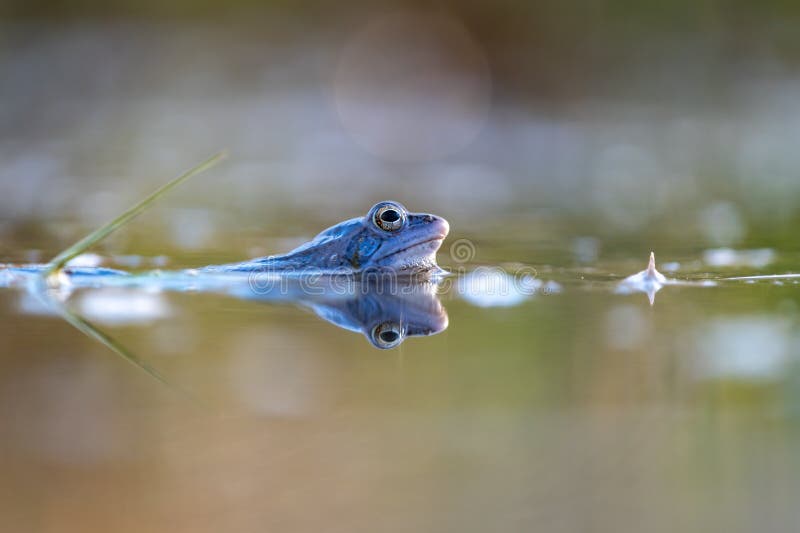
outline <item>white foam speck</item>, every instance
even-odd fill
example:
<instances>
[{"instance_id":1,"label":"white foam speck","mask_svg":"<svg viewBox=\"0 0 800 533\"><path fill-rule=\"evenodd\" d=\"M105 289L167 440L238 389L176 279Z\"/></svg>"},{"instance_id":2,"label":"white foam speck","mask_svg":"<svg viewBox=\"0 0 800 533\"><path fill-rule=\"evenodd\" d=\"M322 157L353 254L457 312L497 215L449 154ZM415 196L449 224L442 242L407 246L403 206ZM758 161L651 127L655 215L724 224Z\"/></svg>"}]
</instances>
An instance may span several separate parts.
<instances>
[{"instance_id":1,"label":"white foam speck","mask_svg":"<svg viewBox=\"0 0 800 533\"><path fill-rule=\"evenodd\" d=\"M520 304L533 294L540 283L531 283L530 279L514 277L497 268L481 267L459 279L457 286L458 293L468 302L479 307L508 307Z\"/></svg>"}]
</instances>

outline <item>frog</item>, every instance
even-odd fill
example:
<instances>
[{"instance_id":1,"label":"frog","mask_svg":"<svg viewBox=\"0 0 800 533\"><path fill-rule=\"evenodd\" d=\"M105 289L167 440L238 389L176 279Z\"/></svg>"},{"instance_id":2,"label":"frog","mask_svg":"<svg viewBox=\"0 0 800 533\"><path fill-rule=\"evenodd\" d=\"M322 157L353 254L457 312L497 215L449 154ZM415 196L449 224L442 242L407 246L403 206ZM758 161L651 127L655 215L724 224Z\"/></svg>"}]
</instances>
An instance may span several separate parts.
<instances>
[{"instance_id":1,"label":"frog","mask_svg":"<svg viewBox=\"0 0 800 533\"><path fill-rule=\"evenodd\" d=\"M436 253L449 232L449 225L446 219L432 214L409 212L401 203L394 201L381 201L372 206L366 215L343 221L323 231L306 243L283 255L261 257L244 262L206 267L202 270L206 272L235 272L318 273L334 273L355 274L373 271L386 271L397 274L442 273L436 261Z\"/></svg>"},{"instance_id":2,"label":"frog","mask_svg":"<svg viewBox=\"0 0 800 533\"><path fill-rule=\"evenodd\" d=\"M449 225L446 219L432 214L410 212L398 201L381 201L372 206L365 215L343 221L323 231L306 243L284 254L261 257L235 263L208 266L173 272L148 273L132 275L126 271L104 267L68 266L60 272L61 280L72 287L99 287L111 285L141 284L149 279L156 286L165 284L168 280L176 286L187 283L195 285L210 277L262 274L297 277L307 275L361 275L373 273L407 276L435 277L447 273L437 265L436 254L449 232ZM49 268L49 264L31 264L27 265L0 265L0 287L19 284L34 275L45 273ZM132 284L130 278L137 278Z\"/></svg>"}]
</instances>

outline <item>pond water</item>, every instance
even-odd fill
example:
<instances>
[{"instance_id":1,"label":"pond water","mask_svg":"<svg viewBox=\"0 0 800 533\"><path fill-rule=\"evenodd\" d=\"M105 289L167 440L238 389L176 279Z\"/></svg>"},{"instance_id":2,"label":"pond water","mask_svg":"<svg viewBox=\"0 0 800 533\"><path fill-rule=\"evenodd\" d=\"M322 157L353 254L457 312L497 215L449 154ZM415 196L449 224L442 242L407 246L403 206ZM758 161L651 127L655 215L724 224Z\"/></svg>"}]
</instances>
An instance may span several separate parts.
<instances>
[{"instance_id":1,"label":"pond water","mask_svg":"<svg viewBox=\"0 0 800 533\"><path fill-rule=\"evenodd\" d=\"M0 290L0 334L5 341L0 376L3 486L2 514L13 529L74 530L63 523L118 530L253 531L266 529L372 531L377 523L387 531L516 531L540 526L550 531L644 529L650 531L749 531L762 523L776 530L789 530L799 517L792 502L800 477L800 359L798 279L791 277L662 286L651 306L645 293L618 294L618 281L646 266L643 256L586 262L584 243L549 252L561 263L536 263L533 251L519 249L487 256L482 263L452 261L466 241L449 238L439 255L457 274L423 290L425 306L399 307L408 325L427 313L436 323L432 336L410 337L393 349L379 350L361 334L331 324L346 306L324 302L314 308L244 296L247 291L194 290L164 291L152 287L79 289L62 304L158 373L163 382L75 328L27 290ZM786 273L779 266L799 259L773 251L762 268L707 265L717 256L740 262L767 252L716 251L665 263L668 277L696 282L741 274ZM381 317L399 303L374 304L361 307L361 318ZM503 285L503 273L516 271L528 275L526 283ZM513 251L520 264L501 263ZM133 259L106 257L110 266Z\"/></svg>"},{"instance_id":2,"label":"pond water","mask_svg":"<svg viewBox=\"0 0 800 533\"><path fill-rule=\"evenodd\" d=\"M708 532L795 531L800 517L800 266L797 230L800 220L798 63L783 41L765 45L761 37L797 35L790 21L750 34L737 24L726 39L716 6L694 40L637 29L622 9L617 26L594 27L604 16L575 15L575 30L535 8L527 23L512 12L496 22L475 10L474 32L446 12L382 19L368 10L294 19L285 3L274 3L281 16L186 22L24 20L0 24L0 263L42 263L197 161L227 146L231 158L162 198L152 209L92 249L85 264L136 271L177 270L246 259L292 249L331 224L362 214L376 201L389 198L448 219L451 229L438 261L454 274L396 299L372 293L255 294L250 283L188 280L54 292L52 301L0 278L0 530L19 532L487 532ZM646 267L651 250L667 283L619 284ZM759 54L744 56L736 37L755 39Z\"/></svg>"}]
</instances>

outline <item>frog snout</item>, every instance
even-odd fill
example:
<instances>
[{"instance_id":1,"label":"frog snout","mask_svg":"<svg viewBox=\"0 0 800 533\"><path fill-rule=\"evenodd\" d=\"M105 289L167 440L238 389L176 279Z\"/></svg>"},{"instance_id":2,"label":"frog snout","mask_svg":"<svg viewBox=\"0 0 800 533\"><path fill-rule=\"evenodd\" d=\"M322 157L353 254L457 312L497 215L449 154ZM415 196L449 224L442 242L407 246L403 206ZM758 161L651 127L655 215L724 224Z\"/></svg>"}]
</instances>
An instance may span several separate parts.
<instances>
[{"instance_id":1,"label":"frog snout","mask_svg":"<svg viewBox=\"0 0 800 533\"><path fill-rule=\"evenodd\" d=\"M449 224L446 219L433 215L425 215L425 222L431 225L433 230L440 235L440 238L443 239L448 235L450 229Z\"/></svg>"}]
</instances>

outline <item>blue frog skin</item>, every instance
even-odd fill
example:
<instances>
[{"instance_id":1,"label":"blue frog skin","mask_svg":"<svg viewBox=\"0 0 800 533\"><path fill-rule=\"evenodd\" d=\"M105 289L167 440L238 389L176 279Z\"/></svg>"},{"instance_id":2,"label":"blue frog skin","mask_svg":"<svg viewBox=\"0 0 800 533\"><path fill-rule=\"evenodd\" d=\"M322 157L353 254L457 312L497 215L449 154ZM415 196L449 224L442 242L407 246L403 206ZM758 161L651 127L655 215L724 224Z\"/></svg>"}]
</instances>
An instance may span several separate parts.
<instances>
[{"instance_id":1,"label":"blue frog skin","mask_svg":"<svg viewBox=\"0 0 800 533\"><path fill-rule=\"evenodd\" d=\"M369 271L389 271L401 274L411 274L427 272L441 272L436 262L436 253L450 230L446 219L430 214L408 212L401 203L390 201L383 201L374 205L365 216L344 221L322 232L309 242L284 255L263 257L240 263L206 267L204 271L243 272L260 272L267 271L284 272L357 273Z\"/></svg>"}]
</instances>

